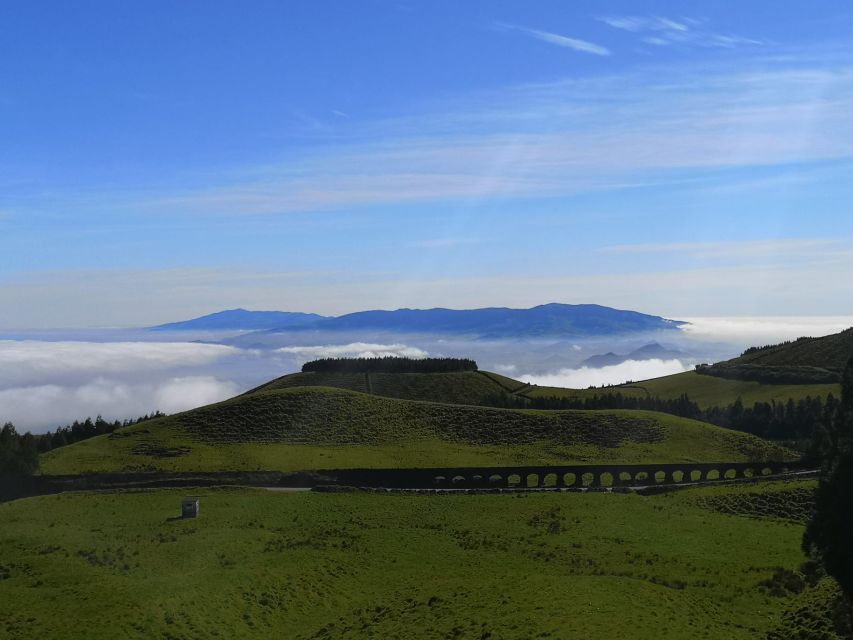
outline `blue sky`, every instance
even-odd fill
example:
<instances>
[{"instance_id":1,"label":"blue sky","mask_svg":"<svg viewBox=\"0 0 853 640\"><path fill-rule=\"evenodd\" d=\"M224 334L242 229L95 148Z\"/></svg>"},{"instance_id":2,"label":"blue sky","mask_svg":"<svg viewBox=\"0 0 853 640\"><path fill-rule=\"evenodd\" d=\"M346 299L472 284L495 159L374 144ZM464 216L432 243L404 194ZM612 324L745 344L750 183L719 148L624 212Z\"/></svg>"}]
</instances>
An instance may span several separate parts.
<instances>
[{"instance_id":1,"label":"blue sky","mask_svg":"<svg viewBox=\"0 0 853 640\"><path fill-rule=\"evenodd\" d=\"M853 9L845 2L675 2L505 2L384 1L67 3L30 0L0 6L0 328L150 324L237 306L339 313L374 307L528 305L546 302L594 302L666 315L839 315L853 313L853 197Z\"/></svg>"}]
</instances>

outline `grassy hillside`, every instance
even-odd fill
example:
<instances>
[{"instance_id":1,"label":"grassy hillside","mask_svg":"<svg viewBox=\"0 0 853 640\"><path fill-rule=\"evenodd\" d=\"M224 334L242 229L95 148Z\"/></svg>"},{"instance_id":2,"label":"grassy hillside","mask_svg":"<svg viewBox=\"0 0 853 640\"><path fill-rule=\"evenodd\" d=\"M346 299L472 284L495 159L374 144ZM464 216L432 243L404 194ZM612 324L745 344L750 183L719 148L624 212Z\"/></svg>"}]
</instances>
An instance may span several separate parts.
<instances>
[{"instance_id":1,"label":"grassy hillside","mask_svg":"<svg viewBox=\"0 0 853 640\"><path fill-rule=\"evenodd\" d=\"M774 638L802 637L803 626L827 629L821 615L837 594L834 584L826 581L795 595L805 584L797 569L803 560L799 547L803 529L797 511L750 511L749 504L786 505L813 489L812 483L766 483L759 487L695 489L653 497L614 494L422 495L279 493L233 489L204 489L198 520L175 520L183 492L167 491L58 495L0 504L0 636L19 639L114 638L288 638L292 640L392 638L423 639L629 638L636 640L700 638L755 639L781 629ZM741 515L724 512L727 504L748 505ZM829 631L818 637L835 640Z\"/></svg>"},{"instance_id":2,"label":"grassy hillside","mask_svg":"<svg viewBox=\"0 0 853 640\"><path fill-rule=\"evenodd\" d=\"M486 405L497 396L507 391L496 379L478 372L453 372L451 373L379 373L357 374L321 373L295 373L274 380L248 393L306 386L315 386L333 387L394 398L459 404ZM507 378L510 388L516 389L524 386L524 384Z\"/></svg>"},{"instance_id":3,"label":"grassy hillside","mask_svg":"<svg viewBox=\"0 0 853 640\"><path fill-rule=\"evenodd\" d=\"M799 384L795 385L765 384L754 381L735 380L706 375L701 375L691 371L610 388L577 390L535 386L522 393L529 397L579 397L618 393L630 397L656 396L662 398L676 398L685 393L703 409L714 406L726 406L736 401L739 396L747 406L760 402L786 402L790 397L796 401L808 396L825 398L831 392L837 399L840 395L840 384Z\"/></svg>"},{"instance_id":4,"label":"grassy hillside","mask_svg":"<svg viewBox=\"0 0 853 640\"><path fill-rule=\"evenodd\" d=\"M733 380L698 374L691 371L683 373L635 383L628 387L632 392L642 390L653 396L659 396L663 398L677 398L681 393L686 393L703 408L714 406L725 406L734 402L739 396L747 406L758 402L786 402L790 397L796 401L806 397L826 397L831 392L837 399L840 395L840 384L786 385L764 384L752 381Z\"/></svg>"},{"instance_id":5,"label":"grassy hillside","mask_svg":"<svg viewBox=\"0 0 853 640\"><path fill-rule=\"evenodd\" d=\"M550 464L610 461L615 462L748 461L786 456L785 450L755 437L670 415L635 411L544 411L512 410L389 399L340 389L303 387L259 392L165 418L142 423L49 452L42 457L42 471L50 475L91 471L188 470L293 470L319 468Z\"/></svg>"},{"instance_id":6,"label":"grassy hillside","mask_svg":"<svg viewBox=\"0 0 853 640\"><path fill-rule=\"evenodd\" d=\"M766 349L760 349L726 362L725 364L742 364L772 366L795 366L818 367L838 370L842 370L848 361L853 355L853 328L842 332L818 338L803 338L789 343Z\"/></svg>"}]
</instances>

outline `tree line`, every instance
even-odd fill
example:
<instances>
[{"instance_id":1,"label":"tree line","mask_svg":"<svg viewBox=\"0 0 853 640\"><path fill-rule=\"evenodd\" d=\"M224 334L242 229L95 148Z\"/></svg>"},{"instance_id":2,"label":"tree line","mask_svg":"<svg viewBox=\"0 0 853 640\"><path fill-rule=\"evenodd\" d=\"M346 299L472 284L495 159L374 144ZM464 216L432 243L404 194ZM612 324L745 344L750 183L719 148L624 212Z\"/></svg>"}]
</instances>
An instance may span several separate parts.
<instances>
[{"instance_id":1,"label":"tree line","mask_svg":"<svg viewBox=\"0 0 853 640\"><path fill-rule=\"evenodd\" d=\"M676 398L662 398L655 396L628 396L616 391L584 397L540 397L532 398L505 393L493 396L487 403L498 407L556 410L632 409L662 412L702 421L774 440L797 441L803 443L811 441L825 422L838 411L840 402L830 394L825 400L820 397L807 397L797 401L790 399L785 402L755 402L751 407L745 406L740 398L728 405L711 407L703 409L685 393Z\"/></svg>"},{"instance_id":2,"label":"tree line","mask_svg":"<svg viewBox=\"0 0 853 640\"><path fill-rule=\"evenodd\" d=\"M822 426L821 450L823 466L816 496L815 510L804 535L802 545L804 551L837 580L846 598L847 620L848 627L853 626L853 542L853 359L851 357L842 375L842 385L841 400L833 413L829 414Z\"/></svg>"},{"instance_id":3,"label":"tree line","mask_svg":"<svg viewBox=\"0 0 853 640\"><path fill-rule=\"evenodd\" d=\"M99 435L110 433L119 428L166 416L162 412L157 411L134 419L109 422L98 416L94 419L88 418L83 421L77 421L44 434L19 433L11 422L5 423L0 430L0 488L14 489L22 479L35 474L39 467L39 454Z\"/></svg>"},{"instance_id":4,"label":"tree line","mask_svg":"<svg viewBox=\"0 0 853 640\"><path fill-rule=\"evenodd\" d=\"M420 359L391 356L387 357L359 358L327 358L306 362L302 367L302 372L333 373L441 373L475 371L479 368L474 360L463 358L424 358Z\"/></svg>"},{"instance_id":5,"label":"tree line","mask_svg":"<svg viewBox=\"0 0 853 640\"><path fill-rule=\"evenodd\" d=\"M94 420L90 417L82 421L75 420L74 422L63 427L57 427L53 432L49 431L44 434L36 435L37 448L40 453L44 453L53 449L64 446L99 435L112 433L116 429L167 416L158 410L153 413L146 414L135 419L127 419L123 421L116 420L111 422L104 420L99 414Z\"/></svg>"}]
</instances>

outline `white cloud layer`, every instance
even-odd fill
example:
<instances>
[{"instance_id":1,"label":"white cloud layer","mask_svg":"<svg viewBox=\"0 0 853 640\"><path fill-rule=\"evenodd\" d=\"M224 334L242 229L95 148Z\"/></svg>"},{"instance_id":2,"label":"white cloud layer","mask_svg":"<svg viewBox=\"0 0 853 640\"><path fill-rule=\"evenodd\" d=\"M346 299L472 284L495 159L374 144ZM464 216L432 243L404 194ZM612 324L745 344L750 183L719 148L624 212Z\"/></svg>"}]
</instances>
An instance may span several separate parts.
<instances>
[{"instance_id":1,"label":"white cloud layer","mask_svg":"<svg viewBox=\"0 0 853 640\"><path fill-rule=\"evenodd\" d=\"M689 324L683 327L683 331L692 338L725 342L746 346L759 346L804 337L818 337L840 332L853 326L853 316L827 316L813 317L803 316L801 317L710 317L684 318Z\"/></svg>"},{"instance_id":2,"label":"white cloud layer","mask_svg":"<svg viewBox=\"0 0 853 640\"><path fill-rule=\"evenodd\" d=\"M226 357L238 354L239 350L223 345L188 343L124 342L105 343L65 341L61 342L0 340L0 388L11 384L22 385L53 383L63 383L69 380L79 381L81 377L110 376L117 374L142 374L173 369L207 365Z\"/></svg>"},{"instance_id":3,"label":"white cloud layer","mask_svg":"<svg viewBox=\"0 0 853 640\"><path fill-rule=\"evenodd\" d=\"M154 342L56 342L29 340L24 341L2 340L0 344L0 422L12 421L19 428L40 431L99 414L108 419L132 418L157 410L172 413L219 401L236 394L239 390L238 385L211 375L211 370L235 357L246 355L246 351L222 345Z\"/></svg>"},{"instance_id":4,"label":"white cloud layer","mask_svg":"<svg viewBox=\"0 0 853 640\"><path fill-rule=\"evenodd\" d=\"M67 424L76 419L101 415L108 419L136 417L159 409L170 414L230 398L239 391L236 384L209 376L172 377L158 383L135 383L112 378L98 377L77 386L52 384L22 387L13 387L0 390L0 422L12 421L19 429L38 432Z\"/></svg>"},{"instance_id":5,"label":"white cloud layer","mask_svg":"<svg viewBox=\"0 0 853 640\"><path fill-rule=\"evenodd\" d=\"M277 350L278 353L294 355L298 358L311 359L351 357L367 358L378 357L396 357L423 358L429 355L425 350L401 344L381 344L357 342L343 345L305 346L284 347Z\"/></svg>"},{"instance_id":6,"label":"white cloud layer","mask_svg":"<svg viewBox=\"0 0 853 640\"><path fill-rule=\"evenodd\" d=\"M689 370L692 366L677 359L667 360L654 359L652 360L629 360L616 365L599 368L562 369L553 373L538 375L527 375L520 377L521 381L542 386L560 387L582 389L591 386L611 385L643 380L680 373Z\"/></svg>"}]
</instances>

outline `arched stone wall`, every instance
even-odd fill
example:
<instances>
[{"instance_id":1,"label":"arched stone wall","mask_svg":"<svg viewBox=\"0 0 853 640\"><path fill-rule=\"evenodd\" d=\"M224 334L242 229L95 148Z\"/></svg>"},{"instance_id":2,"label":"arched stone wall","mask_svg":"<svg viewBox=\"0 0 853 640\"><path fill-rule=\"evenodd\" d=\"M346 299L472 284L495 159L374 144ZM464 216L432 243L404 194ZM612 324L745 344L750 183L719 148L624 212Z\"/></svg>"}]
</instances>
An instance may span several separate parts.
<instances>
[{"instance_id":1,"label":"arched stone wall","mask_svg":"<svg viewBox=\"0 0 853 640\"><path fill-rule=\"evenodd\" d=\"M481 488L540 488L544 489L646 486L765 477L780 474L798 466L789 463L771 462L733 463L714 463L654 464L630 465L586 465L552 466L406 469L365 469L331 470L316 472L326 478L334 478L336 483L354 486L396 488L472 489Z\"/></svg>"}]
</instances>

